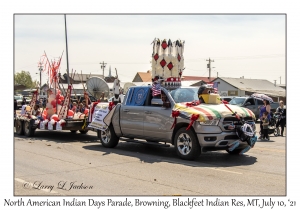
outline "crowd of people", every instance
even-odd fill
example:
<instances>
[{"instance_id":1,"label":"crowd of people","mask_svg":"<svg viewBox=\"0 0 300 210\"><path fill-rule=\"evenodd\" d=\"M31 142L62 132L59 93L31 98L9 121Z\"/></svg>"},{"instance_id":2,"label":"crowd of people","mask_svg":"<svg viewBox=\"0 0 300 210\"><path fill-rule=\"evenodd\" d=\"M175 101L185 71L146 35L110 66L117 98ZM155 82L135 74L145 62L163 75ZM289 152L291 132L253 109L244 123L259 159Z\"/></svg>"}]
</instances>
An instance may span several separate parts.
<instances>
[{"instance_id":1,"label":"crowd of people","mask_svg":"<svg viewBox=\"0 0 300 210\"><path fill-rule=\"evenodd\" d=\"M261 135L259 138L259 139L264 140L270 140L269 135L269 126L273 112L272 114L271 109L270 102L267 100L263 100L264 104L263 106L259 107L260 109L260 131ZM276 129L278 129L280 125L280 133L278 133L279 136L283 136L284 132L284 129L286 125L286 106L285 108L284 103L282 100L279 102L279 106L276 110L275 114L279 116L278 120L275 125Z\"/></svg>"}]
</instances>

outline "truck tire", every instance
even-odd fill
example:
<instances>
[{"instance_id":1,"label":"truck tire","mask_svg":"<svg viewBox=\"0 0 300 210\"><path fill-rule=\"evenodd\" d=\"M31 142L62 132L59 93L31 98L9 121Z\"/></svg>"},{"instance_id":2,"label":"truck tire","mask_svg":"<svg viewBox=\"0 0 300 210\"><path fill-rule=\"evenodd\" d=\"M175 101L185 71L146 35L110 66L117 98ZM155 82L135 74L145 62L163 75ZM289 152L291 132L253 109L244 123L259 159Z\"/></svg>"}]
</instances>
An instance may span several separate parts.
<instances>
[{"instance_id":1,"label":"truck tire","mask_svg":"<svg viewBox=\"0 0 300 210\"><path fill-rule=\"evenodd\" d=\"M98 133L99 131L98 137L99 135L102 146L108 148L112 148L116 147L119 141L119 137L116 135L114 130L112 124L104 131L99 130Z\"/></svg>"},{"instance_id":2,"label":"truck tire","mask_svg":"<svg viewBox=\"0 0 300 210\"><path fill-rule=\"evenodd\" d=\"M23 122L24 121L22 121L18 119L17 119L15 123L16 133L19 135L24 135Z\"/></svg>"},{"instance_id":3,"label":"truck tire","mask_svg":"<svg viewBox=\"0 0 300 210\"><path fill-rule=\"evenodd\" d=\"M30 121L24 121L23 124L23 128L25 136L30 137L34 135L35 131L35 129L32 129L30 123Z\"/></svg>"},{"instance_id":4,"label":"truck tire","mask_svg":"<svg viewBox=\"0 0 300 210\"><path fill-rule=\"evenodd\" d=\"M199 156L201 152L199 143L195 134L191 129L187 130L186 131L186 127L181 127L177 132L175 136L174 142L175 148L177 154L181 159L188 160L193 160Z\"/></svg>"},{"instance_id":5,"label":"truck tire","mask_svg":"<svg viewBox=\"0 0 300 210\"><path fill-rule=\"evenodd\" d=\"M80 130L79 131L81 134L85 134L89 131L87 130Z\"/></svg>"}]
</instances>

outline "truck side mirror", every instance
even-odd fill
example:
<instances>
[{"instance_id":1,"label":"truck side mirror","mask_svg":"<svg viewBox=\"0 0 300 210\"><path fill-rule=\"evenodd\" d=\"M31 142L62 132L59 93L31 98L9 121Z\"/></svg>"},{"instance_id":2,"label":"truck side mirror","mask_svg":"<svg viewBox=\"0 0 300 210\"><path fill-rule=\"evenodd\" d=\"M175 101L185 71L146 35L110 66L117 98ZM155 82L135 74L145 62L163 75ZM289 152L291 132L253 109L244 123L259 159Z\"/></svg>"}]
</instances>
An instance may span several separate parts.
<instances>
[{"instance_id":1,"label":"truck side mirror","mask_svg":"<svg viewBox=\"0 0 300 210\"><path fill-rule=\"evenodd\" d=\"M248 102L244 105L247 106L252 105L250 104L252 103Z\"/></svg>"}]
</instances>

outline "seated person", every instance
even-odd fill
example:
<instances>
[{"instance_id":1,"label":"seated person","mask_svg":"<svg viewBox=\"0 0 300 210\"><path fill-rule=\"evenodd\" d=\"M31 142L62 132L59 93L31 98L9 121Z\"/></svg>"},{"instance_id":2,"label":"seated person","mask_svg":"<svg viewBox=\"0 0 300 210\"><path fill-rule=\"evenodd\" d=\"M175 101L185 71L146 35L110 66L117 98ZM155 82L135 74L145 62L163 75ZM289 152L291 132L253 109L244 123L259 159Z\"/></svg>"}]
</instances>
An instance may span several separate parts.
<instances>
[{"instance_id":1,"label":"seated person","mask_svg":"<svg viewBox=\"0 0 300 210\"><path fill-rule=\"evenodd\" d=\"M34 109L32 111L32 115L37 116L35 117L39 117L41 114L39 107L40 106L36 104L34 107Z\"/></svg>"},{"instance_id":2,"label":"seated person","mask_svg":"<svg viewBox=\"0 0 300 210\"><path fill-rule=\"evenodd\" d=\"M71 110L75 113L77 110L77 104L78 103L74 102L73 101Z\"/></svg>"},{"instance_id":3,"label":"seated person","mask_svg":"<svg viewBox=\"0 0 300 210\"><path fill-rule=\"evenodd\" d=\"M80 103L78 109L77 107L77 112L79 112L84 113L85 109L85 108L82 103Z\"/></svg>"},{"instance_id":4,"label":"seated person","mask_svg":"<svg viewBox=\"0 0 300 210\"><path fill-rule=\"evenodd\" d=\"M167 97L165 93L163 92L161 92L161 98L163 102L163 107L170 108L171 106L170 102Z\"/></svg>"}]
</instances>

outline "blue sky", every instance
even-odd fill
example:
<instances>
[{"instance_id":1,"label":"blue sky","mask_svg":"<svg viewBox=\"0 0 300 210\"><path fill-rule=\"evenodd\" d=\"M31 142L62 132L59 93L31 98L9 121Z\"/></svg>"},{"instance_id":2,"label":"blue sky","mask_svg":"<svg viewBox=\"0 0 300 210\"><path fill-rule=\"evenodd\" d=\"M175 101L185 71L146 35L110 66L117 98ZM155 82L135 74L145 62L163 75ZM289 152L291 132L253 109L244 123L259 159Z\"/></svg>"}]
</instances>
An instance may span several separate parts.
<instances>
[{"instance_id":1,"label":"blue sky","mask_svg":"<svg viewBox=\"0 0 300 210\"><path fill-rule=\"evenodd\" d=\"M285 15L179 15L90 15L67 15L67 23L69 62L69 68L84 73L102 74L99 63L103 61L108 64L104 72L108 75L109 65L113 69L117 68L121 81L131 81L137 72L145 72L151 68L150 59L151 61L152 48L150 44L154 38L175 40L180 39L185 41L185 50L184 55L186 68L183 75L208 76L209 74L206 64L208 58L213 59L211 76L216 78L217 74L222 77L240 77L260 79L267 79L272 82L276 79L278 84L281 76L281 83L285 83L286 40L285 33ZM66 53L64 15L15 15L15 72L29 71L34 79L39 80L37 63L45 50L50 59L54 59L64 53L60 72L65 72L66 66ZM42 76L44 82L47 76L44 72Z\"/></svg>"}]
</instances>

